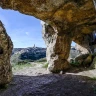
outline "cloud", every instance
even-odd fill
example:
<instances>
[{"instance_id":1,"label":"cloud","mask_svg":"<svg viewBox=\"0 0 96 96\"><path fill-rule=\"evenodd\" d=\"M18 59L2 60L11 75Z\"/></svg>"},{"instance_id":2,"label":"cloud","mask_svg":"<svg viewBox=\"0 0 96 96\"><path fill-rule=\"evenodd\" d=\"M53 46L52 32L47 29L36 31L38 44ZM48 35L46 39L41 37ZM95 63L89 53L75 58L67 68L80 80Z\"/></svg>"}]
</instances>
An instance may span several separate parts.
<instances>
[{"instance_id":1,"label":"cloud","mask_svg":"<svg viewBox=\"0 0 96 96\"><path fill-rule=\"evenodd\" d=\"M28 37L29 33L29 32L25 32L25 33Z\"/></svg>"},{"instance_id":2,"label":"cloud","mask_svg":"<svg viewBox=\"0 0 96 96\"><path fill-rule=\"evenodd\" d=\"M11 38L13 42L14 46L14 47L18 48L19 47L25 47L34 46L32 45L36 44L36 46L42 46L45 45L41 42L45 42L42 40L42 34L41 29L42 31L42 25L41 27L40 21L32 17L29 17L24 15L24 17L22 14L22 16L14 11L7 11L0 9L0 19L4 24L8 34Z\"/></svg>"},{"instance_id":3,"label":"cloud","mask_svg":"<svg viewBox=\"0 0 96 96\"><path fill-rule=\"evenodd\" d=\"M20 41L16 40L11 40L15 43L18 43Z\"/></svg>"}]
</instances>

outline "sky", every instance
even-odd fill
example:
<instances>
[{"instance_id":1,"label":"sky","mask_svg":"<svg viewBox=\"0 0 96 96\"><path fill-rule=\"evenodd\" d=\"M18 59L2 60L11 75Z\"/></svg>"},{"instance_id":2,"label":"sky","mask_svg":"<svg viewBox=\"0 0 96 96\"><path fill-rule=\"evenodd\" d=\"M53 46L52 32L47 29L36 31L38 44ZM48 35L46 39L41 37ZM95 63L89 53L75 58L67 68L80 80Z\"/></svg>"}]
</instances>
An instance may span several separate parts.
<instances>
[{"instance_id":1,"label":"sky","mask_svg":"<svg viewBox=\"0 0 96 96\"><path fill-rule=\"evenodd\" d=\"M8 10L4 10L0 8L0 20L3 22L4 26L5 27L8 34L11 38L14 46L14 48L20 48L33 47L35 43L35 46L40 47L46 47L45 43L42 37L42 27L40 22L41 22L40 20L32 16L25 15L18 12L19 11ZM71 44L74 45L74 43Z\"/></svg>"},{"instance_id":2,"label":"sky","mask_svg":"<svg viewBox=\"0 0 96 96\"><path fill-rule=\"evenodd\" d=\"M3 22L4 26L5 27L8 34L11 38L14 45L14 48L20 48L33 47L35 43L35 46L40 47L46 47L45 44L45 43L42 38L42 27L39 19L35 18L35 17L22 14L16 11L10 10L4 10L0 8L0 20Z\"/></svg>"}]
</instances>

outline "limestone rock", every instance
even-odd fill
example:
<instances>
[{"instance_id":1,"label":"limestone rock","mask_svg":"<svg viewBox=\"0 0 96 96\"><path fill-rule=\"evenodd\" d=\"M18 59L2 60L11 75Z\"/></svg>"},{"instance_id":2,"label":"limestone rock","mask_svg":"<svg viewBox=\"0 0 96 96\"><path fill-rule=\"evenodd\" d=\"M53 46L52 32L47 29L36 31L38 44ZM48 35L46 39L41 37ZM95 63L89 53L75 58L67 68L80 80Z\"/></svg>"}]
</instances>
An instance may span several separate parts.
<instances>
[{"instance_id":1,"label":"limestone rock","mask_svg":"<svg viewBox=\"0 0 96 96\"><path fill-rule=\"evenodd\" d=\"M71 42L71 38L67 36L66 35L66 34L62 36L57 34L55 29L54 29L49 25L45 23L44 25L43 23L43 37L47 46L47 50L46 54L48 65L49 63L48 67L49 71L54 72L58 72L62 70L65 70L69 68L69 64L67 60L67 59L69 56Z\"/></svg>"},{"instance_id":2,"label":"limestone rock","mask_svg":"<svg viewBox=\"0 0 96 96\"><path fill-rule=\"evenodd\" d=\"M63 31L63 33L71 33L72 37L74 37L74 36L80 40L81 35L83 35L80 33L87 34L88 34L94 31L95 27L95 25L96 19L95 21L96 14L94 5L93 0L78 0L80 1L74 0L26 0L1 0L0 2L0 6L5 9L8 9L17 10L22 13L25 14L29 15L34 16L42 20L55 27L59 26L58 27L57 29L58 31L61 27Z\"/></svg>"},{"instance_id":3,"label":"limestone rock","mask_svg":"<svg viewBox=\"0 0 96 96\"><path fill-rule=\"evenodd\" d=\"M95 69L96 69L96 56L93 60L92 64L91 64L90 68Z\"/></svg>"},{"instance_id":4,"label":"limestone rock","mask_svg":"<svg viewBox=\"0 0 96 96\"><path fill-rule=\"evenodd\" d=\"M83 55L78 55L75 59L75 61L82 60L83 58L83 60L87 58L89 55L90 54L81 54Z\"/></svg>"},{"instance_id":5,"label":"limestone rock","mask_svg":"<svg viewBox=\"0 0 96 96\"><path fill-rule=\"evenodd\" d=\"M83 64L85 67L89 67L91 64L93 59L91 54L84 60Z\"/></svg>"},{"instance_id":6,"label":"limestone rock","mask_svg":"<svg viewBox=\"0 0 96 96\"><path fill-rule=\"evenodd\" d=\"M96 52L95 52L92 54L93 58L95 58L96 56Z\"/></svg>"},{"instance_id":7,"label":"limestone rock","mask_svg":"<svg viewBox=\"0 0 96 96\"><path fill-rule=\"evenodd\" d=\"M10 38L6 32L6 31L1 21L0 22L0 85L6 84L10 82L12 77L12 72L10 62L10 58L12 51L13 46L12 42Z\"/></svg>"},{"instance_id":8,"label":"limestone rock","mask_svg":"<svg viewBox=\"0 0 96 96\"><path fill-rule=\"evenodd\" d=\"M90 54L81 54L83 55L78 55L75 59L74 61L78 63L79 63L80 66L81 64L81 67L84 61L88 56Z\"/></svg>"},{"instance_id":9,"label":"limestone rock","mask_svg":"<svg viewBox=\"0 0 96 96\"><path fill-rule=\"evenodd\" d=\"M83 47L78 44L76 44L76 50L77 50L82 54L88 54L89 53L87 49Z\"/></svg>"}]
</instances>

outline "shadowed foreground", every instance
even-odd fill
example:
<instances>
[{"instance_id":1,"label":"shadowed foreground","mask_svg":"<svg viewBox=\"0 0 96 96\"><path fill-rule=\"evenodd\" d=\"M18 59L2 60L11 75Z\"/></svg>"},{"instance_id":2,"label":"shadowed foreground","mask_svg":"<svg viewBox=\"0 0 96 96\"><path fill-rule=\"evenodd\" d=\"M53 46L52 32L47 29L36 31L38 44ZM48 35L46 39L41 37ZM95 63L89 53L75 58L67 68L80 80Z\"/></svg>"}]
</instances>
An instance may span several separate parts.
<instances>
[{"instance_id":1,"label":"shadowed foreground","mask_svg":"<svg viewBox=\"0 0 96 96\"><path fill-rule=\"evenodd\" d=\"M96 84L95 80L90 80L89 78L81 76L70 75L52 74L45 74L47 75L35 76L27 76L15 75L13 78L12 82L10 83L8 88L6 89L0 89L0 96L96 96Z\"/></svg>"}]
</instances>

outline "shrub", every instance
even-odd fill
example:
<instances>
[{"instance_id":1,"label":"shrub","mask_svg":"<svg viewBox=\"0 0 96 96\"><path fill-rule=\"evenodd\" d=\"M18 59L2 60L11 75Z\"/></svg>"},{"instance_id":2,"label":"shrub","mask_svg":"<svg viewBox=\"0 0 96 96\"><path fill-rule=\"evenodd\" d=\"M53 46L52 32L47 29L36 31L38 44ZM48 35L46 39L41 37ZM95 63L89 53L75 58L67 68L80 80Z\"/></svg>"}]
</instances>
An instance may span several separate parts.
<instances>
[{"instance_id":1,"label":"shrub","mask_svg":"<svg viewBox=\"0 0 96 96\"><path fill-rule=\"evenodd\" d=\"M41 67L46 68L48 67L48 63L46 63Z\"/></svg>"},{"instance_id":2,"label":"shrub","mask_svg":"<svg viewBox=\"0 0 96 96\"><path fill-rule=\"evenodd\" d=\"M47 62L46 58L41 58L43 59L36 60L36 62Z\"/></svg>"},{"instance_id":3,"label":"shrub","mask_svg":"<svg viewBox=\"0 0 96 96\"><path fill-rule=\"evenodd\" d=\"M74 61L72 58L70 64L73 66L79 66L81 64L77 61Z\"/></svg>"}]
</instances>

